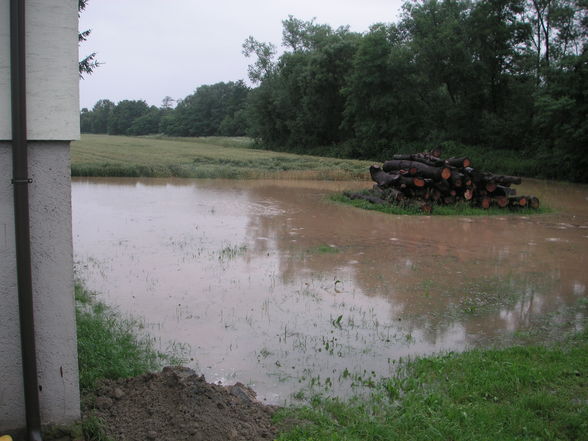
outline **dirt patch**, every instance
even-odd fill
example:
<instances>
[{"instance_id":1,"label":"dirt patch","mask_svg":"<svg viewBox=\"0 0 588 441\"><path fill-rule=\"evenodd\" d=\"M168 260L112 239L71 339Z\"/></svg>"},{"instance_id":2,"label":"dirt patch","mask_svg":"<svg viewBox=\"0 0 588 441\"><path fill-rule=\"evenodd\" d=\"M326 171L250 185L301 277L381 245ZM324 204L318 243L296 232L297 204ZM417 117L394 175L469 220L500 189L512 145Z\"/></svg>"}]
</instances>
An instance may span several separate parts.
<instances>
[{"instance_id":1,"label":"dirt patch","mask_svg":"<svg viewBox=\"0 0 588 441\"><path fill-rule=\"evenodd\" d=\"M128 379L113 381L103 381L98 387L90 412L104 421L107 434L117 441L153 441L157 440L182 441L270 440L276 437L276 429L271 422L271 417L277 407L264 405L257 401L253 390L239 383L232 386L224 386L207 383L204 377L187 368L164 368L161 373L151 373Z\"/></svg>"}]
</instances>

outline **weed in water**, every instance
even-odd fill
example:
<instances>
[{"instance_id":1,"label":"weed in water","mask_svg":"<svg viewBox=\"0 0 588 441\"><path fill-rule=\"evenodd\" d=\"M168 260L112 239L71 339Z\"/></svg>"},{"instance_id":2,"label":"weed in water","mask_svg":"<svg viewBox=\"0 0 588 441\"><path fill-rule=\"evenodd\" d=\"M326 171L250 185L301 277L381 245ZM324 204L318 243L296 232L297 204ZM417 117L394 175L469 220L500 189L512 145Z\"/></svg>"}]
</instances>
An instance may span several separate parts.
<instances>
[{"instance_id":1,"label":"weed in water","mask_svg":"<svg viewBox=\"0 0 588 441\"><path fill-rule=\"evenodd\" d=\"M226 260L224 259L230 260L245 254L247 250L247 245L228 245L221 249L218 253L218 259L221 261Z\"/></svg>"},{"instance_id":2,"label":"weed in water","mask_svg":"<svg viewBox=\"0 0 588 441\"><path fill-rule=\"evenodd\" d=\"M339 253L340 249L333 245L327 245L323 244L316 247L312 248L308 250L308 253L313 254L330 254Z\"/></svg>"}]
</instances>

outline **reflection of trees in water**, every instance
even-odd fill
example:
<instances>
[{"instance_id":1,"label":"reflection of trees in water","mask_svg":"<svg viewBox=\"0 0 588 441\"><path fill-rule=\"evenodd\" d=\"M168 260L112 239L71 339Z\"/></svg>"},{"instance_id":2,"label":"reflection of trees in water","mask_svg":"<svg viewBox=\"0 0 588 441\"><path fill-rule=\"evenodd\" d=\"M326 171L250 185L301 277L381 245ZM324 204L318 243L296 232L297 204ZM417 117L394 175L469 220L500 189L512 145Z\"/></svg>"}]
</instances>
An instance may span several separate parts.
<instances>
[{"instance_id":1,"label":"reflection of trees in water","mask_svg":"<svg viewBox=\"0 0 588 441\"><path fill-rule=\"evenodd\" d=\"M544 232L538 222L522 218L438 218L394 216L366 212L325 202L321 190L291 189L268 185L251 189L253 200L274 200L282 210L280 214L251 216L248 227L248 236L255 252L266 253L272 249L271 241L279 251L280 271L283 283L295 281L305 273L340 279L344 274L366 296L380 296L389 300L391 307L390 320L403 319L407 331L422 331L427 341L433 344L456 330L456 323L461 327L468 343L475 343L481 335L492 337L527 327L534 318L573 302L575 285L586 286L586 276L568 261L574 258L573 253L564 253L555 258L548 247L532 245ZM322 245L334 245L338 253L323 253L315 250Z\"/></svg>"}]
</instances>

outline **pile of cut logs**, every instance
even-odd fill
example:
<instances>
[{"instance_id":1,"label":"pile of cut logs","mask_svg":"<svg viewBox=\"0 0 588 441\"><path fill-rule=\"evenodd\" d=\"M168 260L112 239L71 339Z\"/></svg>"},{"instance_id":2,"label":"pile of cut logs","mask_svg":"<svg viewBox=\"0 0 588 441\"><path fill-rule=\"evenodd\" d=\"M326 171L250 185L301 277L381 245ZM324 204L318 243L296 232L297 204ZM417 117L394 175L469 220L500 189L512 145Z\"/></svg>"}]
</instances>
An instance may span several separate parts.
<instances>
[{"instance_id":1,"label":"pile of cut logs","mask_svg":"<svg viewBox=\"0 0 588 441\"><path fill-rule=\"evenodd\" d=\"M492 206L514 209L526 207L539 208L539 199L533 196L517 196L511 185L521 183L521 177L498 175L474 169L470 160L466 157L454 157L447 159L441 159L441 150L405 155L394 155L392 160L384 162L382 166L374 165L370 167L371 178L376 184L371 192L363 193L345 193L351 199L364 199L373 203L388 204L417 208L426 213L432 212L434 205L450 205L458 203L466 203L486 209Z\"/></svg>"}]
</instances>

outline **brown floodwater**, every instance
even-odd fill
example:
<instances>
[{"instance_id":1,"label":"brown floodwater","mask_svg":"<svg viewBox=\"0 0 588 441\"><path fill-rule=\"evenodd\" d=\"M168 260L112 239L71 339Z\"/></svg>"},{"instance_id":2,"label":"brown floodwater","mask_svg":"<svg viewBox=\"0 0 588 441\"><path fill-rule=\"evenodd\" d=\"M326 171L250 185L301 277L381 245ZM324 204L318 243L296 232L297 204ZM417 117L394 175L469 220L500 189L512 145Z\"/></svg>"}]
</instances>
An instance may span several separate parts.
<instances>
[{"instance_id":1,"label":"brown floodwater","mask_svg":"<svg viewBox=\"0 0 588 441\"><path fill-rule=\"evenodd\" d=\"M393 372L399 358L507 341L541 325L562 330L577 329L585 322L588 300L588 186L530 180L518 186L519 194L534 194L555 211L551 214L458 217L389 215L362 210L329 201L329 195L346 189L367 187L371 184L354 182L137 179L74 179L72 187L74 250L78 276L107 303L140 319L162 349L180 349L193 358L188 364L204 374L208 381L241 382L254 386L260 397L275 404L316 391L344 396Z\"/></svg>"}]
</instances>

